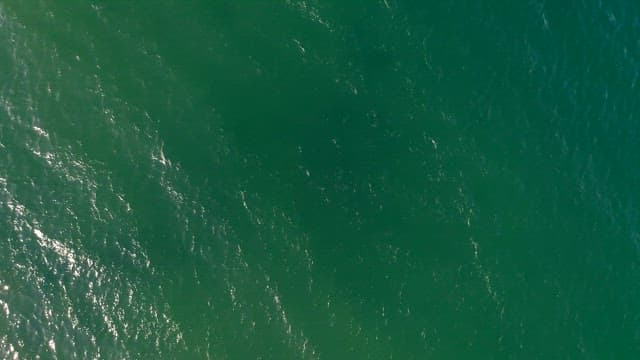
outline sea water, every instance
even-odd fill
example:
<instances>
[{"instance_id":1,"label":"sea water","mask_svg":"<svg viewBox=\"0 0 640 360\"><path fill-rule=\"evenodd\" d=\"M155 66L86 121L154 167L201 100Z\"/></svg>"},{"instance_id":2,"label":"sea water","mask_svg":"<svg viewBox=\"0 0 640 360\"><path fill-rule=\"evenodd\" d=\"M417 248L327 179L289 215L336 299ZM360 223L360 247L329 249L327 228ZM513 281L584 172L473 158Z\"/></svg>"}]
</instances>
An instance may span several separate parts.
<instances>
[{"instance_id":1,"label":"sea water","mask_svg":"<svg viewBox=\"0 0 640 360\"><path fill-rule=\"evenodd\" d=\"M640 91L640 6L634 1L478 1L352 0L194 1L0 0L0 359L631 359L640 356Z\"/></svg>"}]
</instances>

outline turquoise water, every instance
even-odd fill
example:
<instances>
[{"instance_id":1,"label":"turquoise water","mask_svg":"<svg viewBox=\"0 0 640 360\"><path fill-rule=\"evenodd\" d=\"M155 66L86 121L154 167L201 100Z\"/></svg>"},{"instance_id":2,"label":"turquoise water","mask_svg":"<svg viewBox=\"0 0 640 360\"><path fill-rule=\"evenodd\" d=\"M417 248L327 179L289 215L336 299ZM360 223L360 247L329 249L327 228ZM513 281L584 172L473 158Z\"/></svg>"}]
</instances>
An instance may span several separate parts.
<instances>
[{"instance_id":1,"label":"turquoise water","mask_svg":"<svg viewBox=\"0 0 640 360\"><path fill-rule=\"evenodd\" d=\"M637 84L640 73L640 6L632 1L329 1L307 0L241 1L88 1L0 0L0 359L630 359L640 357L640 113Z\"/></svg>"}]
</instances>

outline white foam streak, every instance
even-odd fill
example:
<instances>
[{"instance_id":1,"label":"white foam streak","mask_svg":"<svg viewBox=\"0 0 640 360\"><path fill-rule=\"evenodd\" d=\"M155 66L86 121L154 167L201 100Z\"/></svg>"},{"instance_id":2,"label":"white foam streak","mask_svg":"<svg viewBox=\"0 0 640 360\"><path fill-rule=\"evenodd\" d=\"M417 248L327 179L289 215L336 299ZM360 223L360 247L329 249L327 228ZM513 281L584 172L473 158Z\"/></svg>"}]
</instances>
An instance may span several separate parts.
<instances>
[{"instance_id":1,"label":"white foam streak","mask_svg":"<svg viewBox=\"0 0 640 360\"><path fill-rule=\"evenodd\" d=\"M321 16L319 10L315 7L309 4L305 1L298 1L286 0L286 3L290 6L296 8L299 12L312 21L317 23L321 25L325 28L330 32L334 32L334 26Z\"/></svg>"},{"instance_id":2,"label":"white foam streak","mask_svg":"<svg viewBox=\"0 0 640 360\"><path fill-rule=\"evenodd\" d=\"M52 352L55 353L56 351L56 345L54 340L52 339L51 338L48 342L48 345Z\"/></svg>"},{"instance_id":3,"label":"white foam streak","mask_svg":"<svg viewBox=\"0 0 640 360\"><path fill-rule=\"evenodd\" d=\"M73 276L77 277L81 275L76 267L76 260L77 256L73 250L66 246L61 242L57 240L48 238L42 231L36 228L33 228L33 232L38 240L39 245L43 248L51 251L57 254L61 262L66 263L68 268Z\"/></svg>"},{"instance_id":4,"label":"white foam streak","mask_svg":"<svg viewBox=\"0 0 640 360\"><path fill-rule=\"evenodd\" d=\"M0 308L1 308L3 313L6 318L9 318L10 315L10 311L8 303L7 303L1 299L0 300Z\"/></svg>"},{"instance_id":5,"label":"white foam streak","mask_svg":"<svg viewBox=\"0 0 640 360\"><path fill-rule=\"evenodd\" d=\"M21 357L19 357L19 352L16 350L14 345L8 341L7 336L8 335L4 335L0 337L0 355L3 359L12 360L17 360Z\"/></svg>"},{"instance_id":6,"label":"white foam streak","mask_svg":"<svg viewBox=\"0 0 640 360\"><path fill-rule=\"evenodd\" d=\"M49 134L42 128L34 125L32 128L36 133L38 135L44 137L49 138Z\"/></svg>"}]
</instances>

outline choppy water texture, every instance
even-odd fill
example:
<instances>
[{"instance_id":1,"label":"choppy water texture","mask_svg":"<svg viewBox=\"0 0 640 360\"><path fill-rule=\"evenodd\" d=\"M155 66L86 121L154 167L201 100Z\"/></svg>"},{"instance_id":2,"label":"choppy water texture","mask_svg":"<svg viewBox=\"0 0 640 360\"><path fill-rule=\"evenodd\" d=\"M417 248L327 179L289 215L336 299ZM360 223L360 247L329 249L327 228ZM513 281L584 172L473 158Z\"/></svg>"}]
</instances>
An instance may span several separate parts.
<instances>
[{"instance_id":1,"label":"choppy water texture","mask_svg":"<svg viewBox=\"0 0 640 360\"><path fill-rule=\"evenodd\" d=\"M353 1L285 0L263 1L82 1L0 0L0 358L15 359L506 359L628 359L640 357L640 100L640 8L635 1L415 1L407 0Z\"/></svg>"}]
</instances>

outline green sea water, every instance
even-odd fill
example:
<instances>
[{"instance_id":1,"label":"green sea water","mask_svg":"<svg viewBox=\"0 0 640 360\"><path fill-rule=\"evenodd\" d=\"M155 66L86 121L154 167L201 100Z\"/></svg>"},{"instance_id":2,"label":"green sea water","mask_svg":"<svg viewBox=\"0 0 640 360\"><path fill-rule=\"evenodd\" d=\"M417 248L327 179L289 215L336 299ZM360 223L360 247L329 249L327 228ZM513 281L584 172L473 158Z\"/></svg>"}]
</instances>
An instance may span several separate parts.
<instances>
[{"instance_id":1,"label":"green sea water","mask_svg":"<svg viewBox=\"0 0 640 360\"><path fill-rule=\"evenodd\" d=\"M640 75L640 3L626 0L540 1L293 0L85 1L0 0L0 359L636 359L640 354Z\"/></svg>"}]
</instances>

